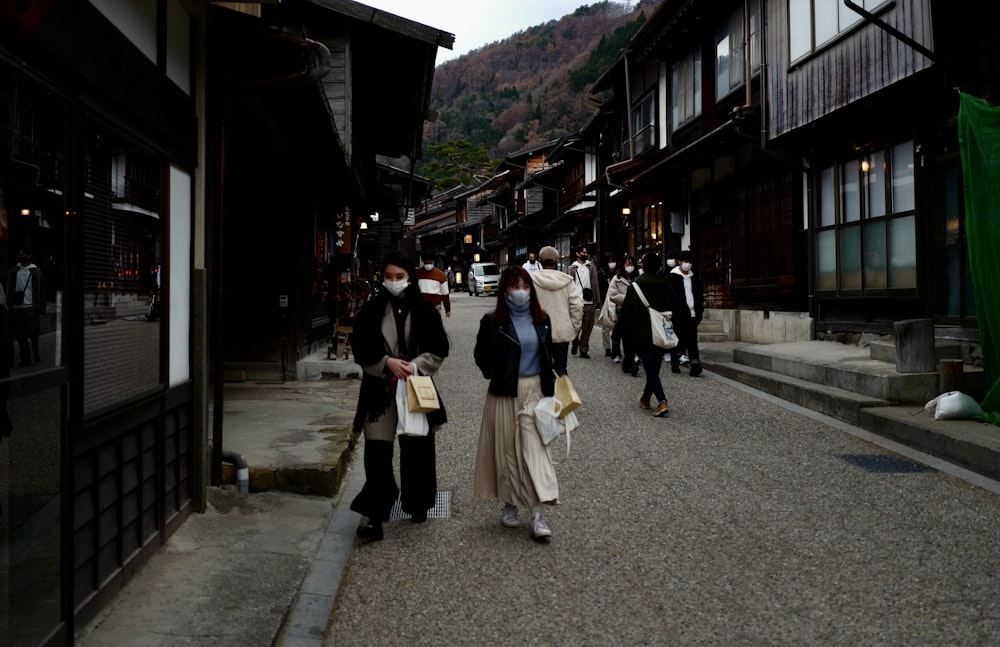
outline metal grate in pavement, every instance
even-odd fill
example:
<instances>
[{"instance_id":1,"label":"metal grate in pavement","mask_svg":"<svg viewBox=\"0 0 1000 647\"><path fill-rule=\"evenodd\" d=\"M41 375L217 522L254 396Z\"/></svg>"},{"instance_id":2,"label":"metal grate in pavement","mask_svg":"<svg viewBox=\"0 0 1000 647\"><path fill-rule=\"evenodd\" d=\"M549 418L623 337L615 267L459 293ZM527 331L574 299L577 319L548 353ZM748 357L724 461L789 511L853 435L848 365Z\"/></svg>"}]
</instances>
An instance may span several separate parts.
<instances>
[{"instance_id":1,"label":"metal grate in pavement","mask_svg":"<svg viewBox=\"0 0 1000 647\"><path fill-rule=\"evenodd\" d=\"M450 519L450 513L451 495L450 491L436 491L435 504L428 512L428 519ZM401 501L398 497L390 513L390 519L409 519L410 515L402 511Z\"/></svg>"},{"instance_id":2,"label":"metal grate in pavement","mask_svg":"<svg viewBox=\"0 0 1000 647\"><path fill-rule=\"evenodd\" d=\"M931 472L938 471L933 468L904 458L888 455L842 454L840 458L870 472L877 473L908 473Z\"/></svg>"}]
</instances>

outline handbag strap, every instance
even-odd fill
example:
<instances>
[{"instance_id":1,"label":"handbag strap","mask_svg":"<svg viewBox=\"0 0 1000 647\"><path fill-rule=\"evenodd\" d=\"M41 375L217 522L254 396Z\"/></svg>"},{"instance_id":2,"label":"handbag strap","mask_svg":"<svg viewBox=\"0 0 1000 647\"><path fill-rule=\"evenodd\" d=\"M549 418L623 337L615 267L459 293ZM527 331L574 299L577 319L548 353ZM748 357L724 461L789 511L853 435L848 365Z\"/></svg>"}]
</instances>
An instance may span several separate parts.
<instances>
[{"instance_id":1,"label":"handbag strap","mask_svg":"<svg viewBox=\"0 0 1000 647\"><path fill-rule=\"evenodd\" d=\"M645 307L650 308L649 304L643 292L635 280L632 284L639 298Z\"/></svg>"}]
</instances>

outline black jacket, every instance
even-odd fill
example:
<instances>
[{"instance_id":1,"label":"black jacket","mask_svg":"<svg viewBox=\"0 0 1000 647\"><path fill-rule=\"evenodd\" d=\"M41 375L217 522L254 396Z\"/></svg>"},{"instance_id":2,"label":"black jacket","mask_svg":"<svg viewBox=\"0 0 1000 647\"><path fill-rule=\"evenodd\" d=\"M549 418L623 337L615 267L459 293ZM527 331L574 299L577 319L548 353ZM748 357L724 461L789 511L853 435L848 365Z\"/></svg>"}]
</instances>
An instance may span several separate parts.
<instances>
[{"instance_id":1,"label":"black jacket","mask_svg":"<svg viewBox=\"0 0 1000 647\"><path fill-rule=\"evenodd\" d=\"M356 317L351 342L355 362L362 366L375 364L385 356L392 356L388 343L382 333L382 324L390 297L384 292L365 304ZM411 322L411 338L406 341L408 358L412 358L426 352L445 358L449 354L449 342L440 315L434 306L415 293L408 298ZM390 375L377 376L363 373L354 423L355 430L362 428L366 420L374 421L381 417L389 406L394 406L395 393ZM441 400L441 408L428 414L428 422L433 427L448 422L443 400Z\"/></svg>"},{"instance_id":2,"label":"black jacket","mask_svg":"<svg viewBox=\"0 0 1000 647\"><path fill-rule=\"evenodd\" d=\"M640 287L650 307L660 312L672 311L672 321L678 312L678 307L684 307L678 300L666 277L657 273L646 273L637 277L626 293L619 316L619 321L616 329L639 349L652 344L652 331L648 312L635 291L636 284Z\"/></svg>"},{"instance_id":3,"label":"black jacket","mask_svg":"<svg viewBox=\"0 0 1000 647\"><path fill-rule=\"evenodd\" d=\"M490 312L481 318L474 354L476 364L480 369L484 377L490 380L489 392L495 395L517 397L521 347L513 323L501 324L496 321L494 312ZM550 320L547 316L542 322L534 324L541 350L540 355L540 377L543 396L553 396L555 376L552 368L551 353L551 335L552 329Z\"/></svg>"},{"instance_id":4,"label":"black jacket","mask_svg":"<svg viewBox=\"0 0 1000 647\"><path fill-rule=\"evenodd\" d=\"M679 307L672 318L675 324L682 327L692 324L696 327L703 320L704 306L703 288L698 274L692 274L692 293L694 300L695 316L691 316L690 310L687 306L683 275L672 271L667 277L675 293Z\"/></svg>"}]
</instances>

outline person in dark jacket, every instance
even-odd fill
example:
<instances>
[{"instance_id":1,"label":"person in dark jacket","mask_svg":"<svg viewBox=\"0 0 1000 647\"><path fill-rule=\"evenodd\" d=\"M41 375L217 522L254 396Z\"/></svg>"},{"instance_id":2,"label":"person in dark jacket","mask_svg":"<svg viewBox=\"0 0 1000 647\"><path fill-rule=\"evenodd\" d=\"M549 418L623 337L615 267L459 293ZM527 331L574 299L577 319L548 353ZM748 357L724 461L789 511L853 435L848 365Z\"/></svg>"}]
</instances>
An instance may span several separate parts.
<instances>
[{"instance_id":1,"label":"person in dark jacket","mask_svg":"<svg viewBox=\"0 0 1000 647\"><path fill-rule=\"evenodd\" d=\"M555 375L552 363L552 323L540 305L531 276L523 267L516 266L505 269L501 276L496 310L487 314L481 319L474 352L475 361L489 385L483 412L476 464L474 495L476 499L495 499L503 503L501 522L504 527L519 527L518 507L532 509L531 536L540 541L553 535L542 513L544 505L554 505L559 498L558 485L549 449L542 442L536 426L534 414L535 406L542 397L554 395Z\"/></svg>"},{"instance_id":2,"label":"person in dark jacket","mask_svg":"<svg viewBox=\"0 0 1000 647\"><path fill-rule=\"evenodd\" d=\"M689 251L681 251L678 256L678 265L667 275L680 306L673 316L673 320L679 340L679 345L670 351L671 369L673 373L680 373L681 355L686 353L690 366L690 376L697 377L702 373L698 343L698 326L702 320L704 311L704 298L702 285L700 279L693 271L693 254Z\"/></svg>"},{"instance_id":3,"label":"person in dark jacket","mask_svg":"<svg viewBox=\"0 0 1000 647\"><path fill-rule=\"evenodd\" d=\"M651 407L651 396L655 396L658 403L652 414L657 417L666 416L669 412L669 407L659 375L665 351L652 343L652 332L649 315L636 290L636 285L640 288L649 306L655 310L677 312L679 304L667 278L658 272L661 266L659 257L652 251L642 256L641 261L644 273L636 278L627 290L619 317L619 323L623 336L628 338L639 357L646 376L646 381L639 403L642 408L647 409Z\"/></svg>"},{"instance_id":4,"label":"person in dark jacket","mask_svg":"<svg viewBox=\"0 0 1000 647\"><path fill-rule=\"evenodd\" d=\"M383 523L388 520L393 506L401 492L401 509L416 523L424 522L436 499L435 431L448 420L442 399L440 409L427 414L430 431L426 436L400 435L400 488L396 483L392 464L397 421L395 398L397 383L418 371L423 375L434 375L449 352L449 342L438 310L422 297L416 279L417 273L412 261L399 250L388 253L382 265L383 288L356 316L352 344L355 361L364 369L354 422L355 429L363 429L365 440L364 452L365 484L349 508L366 517L369 523L358 528L358 535L370 540L382 540Z\"/></svg>"}]
</instances>

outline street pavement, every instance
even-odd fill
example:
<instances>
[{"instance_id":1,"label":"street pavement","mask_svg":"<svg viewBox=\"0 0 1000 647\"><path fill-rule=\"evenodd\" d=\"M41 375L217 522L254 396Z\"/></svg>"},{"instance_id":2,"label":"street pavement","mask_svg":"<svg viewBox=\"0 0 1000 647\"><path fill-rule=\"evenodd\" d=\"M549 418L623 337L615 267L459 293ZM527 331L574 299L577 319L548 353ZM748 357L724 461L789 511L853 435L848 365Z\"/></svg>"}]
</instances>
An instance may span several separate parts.
<instances>
[{"instance_id":1,"label":"street pavement","mask_svg":"<svg viewBox=\"0 0 1000 647\"><path fill-rule=\"evenodd\" d=\"M1000 556L994 547L1000 528L1000 484L706 372L700 379L661 371L672 410L660 420L638 406L643 380L624 374L602 354L599 329L591 339L591 359L570 358L569 373L584 402L568 459L557 466L561 502L546 515L555 536L542 544L529 538L527 527L508 529L499 524L499 504L472 499L473 468L486 383L471 360L478 320L495 301L458 294L447 326L453 350L435 379L450 420L437 437L438 505L424 525L399 517L387 523L383 542L363 543L352 534L359 518L346 508L363 479L360 440L338 494L332 498L270 493L243 495L213 489L209 513L192 516L99 618L77 634L80 645L622 645L1000 645ZM343 400L322 415L296 419L294 398L277 405L289 414L283 426L327 430L343 412ZM296 391L300 396L356 388L353 380L261 387ZM240 430L226 426L226 437L238 443Z\"/></svg>"}]
</instances>

